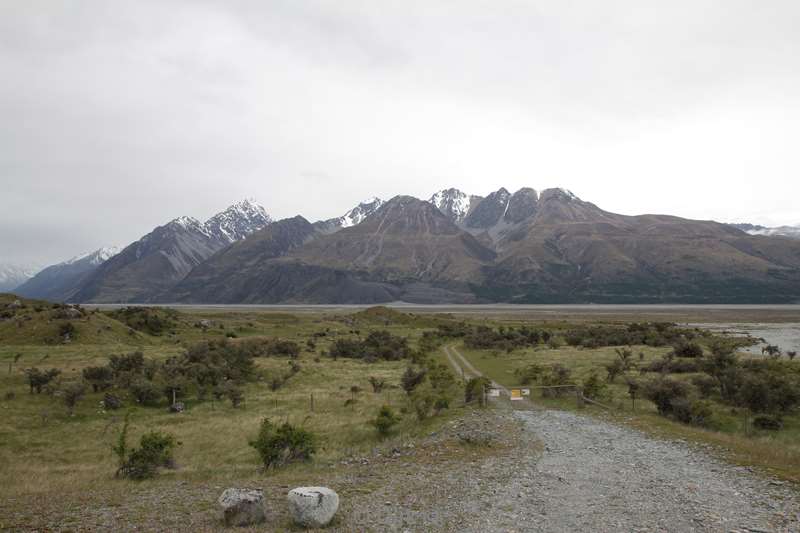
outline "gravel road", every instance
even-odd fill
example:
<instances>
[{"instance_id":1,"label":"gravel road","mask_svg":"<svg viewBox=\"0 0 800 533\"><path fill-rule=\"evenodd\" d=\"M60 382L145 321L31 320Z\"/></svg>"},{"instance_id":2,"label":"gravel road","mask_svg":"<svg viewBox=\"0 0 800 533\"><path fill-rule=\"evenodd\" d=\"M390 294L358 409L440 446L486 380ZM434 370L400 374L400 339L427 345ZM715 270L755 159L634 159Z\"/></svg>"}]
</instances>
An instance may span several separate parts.
<instances>
[{"instance_id":1,"label":"gravel road","mask_svg":"<svg viewBox=\"0 0 800 533\"><path fill-rule=\"evenodd\" d=\"M754 475L746 469L725 464L683 443L659 441L636 431L584 416L564 412L563 411L515 411L513 415L523 421L525 431L544 442L543 454L531 454L520 462L518 473L504 491L494 498L493 513L473 530L518 531L793 531L800 531L800 508L796 493L791 488Z\"/></svg>"},{"instance_id":2,"label":"gravel road","mask_svg":"<svg viewBox=\"0 0 800 533\"><path fill-rule=\"evenodd\" d=\"M455 511L473 516L472 520L453 517L451 528L469 531L546 531L561 532L584 531L800 531L800 501L796 488L760 476L745 468L723 463L701 450L680 442L657 440L638 431L587 416L560 411L530 408L503 412L522 424L517 453L492 461L489 468L473 468L474 486L451 489L477 499L472 508L457 505ZM452 366L465 368L465 374L480 374L454 347L446 347L445 353ZM441 479L440 484L445 486L452 480L456 485L461 477L454 475L453 479ZM482 478L490 470L492 478Z\"/></svg>"}]
</instances>

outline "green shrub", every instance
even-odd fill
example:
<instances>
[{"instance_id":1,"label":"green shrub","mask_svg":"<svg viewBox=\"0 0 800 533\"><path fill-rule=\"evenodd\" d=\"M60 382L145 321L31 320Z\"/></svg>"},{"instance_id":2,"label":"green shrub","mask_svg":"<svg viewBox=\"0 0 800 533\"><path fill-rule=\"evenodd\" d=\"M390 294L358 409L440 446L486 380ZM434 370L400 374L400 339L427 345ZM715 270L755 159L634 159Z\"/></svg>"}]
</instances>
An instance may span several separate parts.
<instances>
[{"instance_id":1,"label":"green shrub","mask_svg":"<svg viewBox=\"0 0 800 533\"><path fill-rule=\"evenodd\" d=\"M296 342L284 340L275 340L269 344L267 351L268 355L275 356L287 356L292 358L296 358L300 355L301 348ZM309 340L309 348L313 350L315 346L313 342Z\"/></svg>"},{"instance_id":2,"label":"green shrub","mask_svg":"<svg viewBox=\"0 0 800 533\"><path fill-rule=\"evenodd\" d=\"M159 336L172 329L177 325L177 312L171 309L167 309L140 307L128 307L108 312L109 316L125 324L134 330L146 333L152 335Z\"/></svg>"},{"instance_id":3,"label":"green shrub","mask_svg":"<svg viewBox=\"0 0 800 533\"><path fill-rule=\"evenodd\" d=\"M60 370L53 368L43 372L34 366L33 368L25 369L25 373L30 387L30 393L41 393L43 388L50 383L62 372Z\"/></svg>"},{"instance_id":4,"label":"green shrub","mask_svg":"<svg viewBox=\"0 0 800 533\"><path fill-rule=\"evenodd\" d=\"M491 385L491 381L484 376L470 378L465 385L465 402L470 403L477 402L479 406L484 406L486 403L486 392Z\"/></svg>"},{"instance_id":5,"label":"green shrub","mask_svg":"<svg viewBox=\"0 0 800 533\"><path fill-rule=\"evenodd\" d=\"M313 434L301 428L296 428L287 422L280 426L273 425L266 417L262 422L258 434L255 439L249 442L250 446L256 449L263 463L265 468L276 467L293 462L310 460L316 452L315 438Z\"/></svg>"},{"instance_id":6,"label":"green shrub","mask_svg":"<svg viewBox=\"0 0 800 533\"><path fill-rule=\"evenodd\" d=\"M671 406L672 416L679 421L688 424L703 427L707 427L712 424L713 412L710 402L703 400L692 400L685 398L676 398L671 401Z\"/></svg>"},{"instance_id":7,"label":"green shrub","mask_svg":"<svg viewBox=\"0 0 800 533\"><path fill-rule=\"evenodd\" d=\"M371 420L369 424L375 427L381 436L386 436L390 433L392 428L400 421L400 417L395 414L391 407L384 405L380 409L375 419Z\"/></svg>"},{"instance_id":8,"label":"green shrub","mask_svg":"<svg viewBox=\"0 0 800 533\"><path fill-rule=\"evenodd\" d=\"M533 363L523 368L516 369L515 374L518 378L520 385L528 385L539 380L544 372L544 368L538 364Z\"/></svg>"},{"instance_id":9,"label":"green shrub","mask_svg":"<svg viewBox=\"0 0 800 533\"><path fill-rule=\"evenodd\" d=\"M548 372L544 374L541 380L542 385L555 388L546 388L542 389L542 395L546 397L559 397L568 393L570 389L564 386L572 384L571 377L571 370L563 365L557 363L552 365Z\"/></svg>"},{"instance_id":10,"label":"green shrub","mask_svg":"<svg viewBox=\"0 0 800 533\"><path fill-rule=\"evenodd\" d=\"M409 395L423 382L426 376L427 372L424 368L416 371L411 367L409 365L401 378L401 385L404 391Z\"/></svg>"},{"instance_id":11,"label":"green shrub","mask_svg":"<svg viewBox=\"0 0 800 533\"><path fill-rule=\"evenodd\" d=\"M379 379L373 376L370 376L369 381L373 389L373 393L378 393L382 392L382 391L385 386L385 379Z\"/></svg>"},{"instance_id":12,"label":"green shrub","mask_svg":"<svg viewBox=\"0 0 800 533\"><path fill-rule=\"evenodd\" d=\"M174 467L173 453L177 443L176 439L172 435L158 431L152 431L145 434L140 438L140 448L128 451L124 440L127 435L127 421L115 451L118 457L125 456L116 476L139 480L155 477L159 467Z\"/></svg>"},{"instance_id":13,"label":"green shrub","mask_svg":"<svg viewBox=\"0 0 800 533\"><path fill-rule=\"evenodd\" d=\"M701 397L708 398L713 394L718 387L717 381L713 378L707 375L700 375L692 377L692 383L698 391Z\"/></svg>"},{"instance_id":14,"label":"green shrub","mask_svg":"<svg viewBox=\"0 0 800 533\"><path fill-rule=\"evenodd\" d=\"M112 370L109 366L95 366L82 369L82 374L84 378L93 388L93 392L97 392L105 390L112 386L114 377Z\"/></svg>"},{"instance_id":15,"label":"green shrub","mask_svg":"<svg viewBox=\"0 0 800 533\"><path fill-rule=\"evenodd\" d=\"M673 352L676 357L694 358L703 357L703 348L696 342L690 342L682 341L674 345Z\"/></svg>"},{"instance_id":16,"label":"green shrub","mask_svg":"<svg viewBox=\"0 0 800 533\"><path fill-rule=\"evenodd\" d=\"M153 406L158 404L158 402L162 395L162 390L154 383L144 378L140 378L130 384L129 391L137 403L146 406Z\"/></svg>"},{"instance_id":17,"label":"green shrub","mask_svg":"<svg viewBox=\"0 0 800 533\"><path fill-rule=\"evenodd\" d=\"M685 383L666 377L662 377L657 379L646 382L642 388L642 392L644 396L655 404L659 413L665 416L673 414L675 400L686 400L689 390Z\"/></svg>"},{"instance_id":18,"label":"green shrub","mask_svg":"<svg viewBox=\"0 0 800 533\"><path fill-rule=\"evenodd\" d=\"M780 417L771 415L759 415L753 418L753 426L759 429L766 430L774 431L779 430L783 427L783 423Z\"/></svg>"},{"instance_id":19,"label":"green shrub","mask_svg":"<svg viewBox=\"0 0 800 533\"><path fill-rule=\"evenodd\" d=\"M86 384L80 381L78 382L72 382L65 385L61 388L61 397L63 402L67 409L70 416L74 415L74 410L77 404L85 395L86 391Z\"/></svg>"},{"instance_id":20,"label":"green shrub","mask_svg":"<svg viewBox=\"0 0 800 533\"><path fill-rule=\"evenodd\" d=\"M588 377L582 381L583 395L590 399L596 399L600 398L606 387L606 385L600 378L595 371L592 371Z\"/></svg>"},{"instance_id":21,"label":"green shrub","mask_svg":"<svg viewBox=\"0 0 800 533\"><path fill-rule=\"evenodd\" d=\"M423 388L425 389L415 391L411 398L413 407L419 421L423 421L429 417L436 401L436 399L430 387Z\"/></svg>"}]
</instances>

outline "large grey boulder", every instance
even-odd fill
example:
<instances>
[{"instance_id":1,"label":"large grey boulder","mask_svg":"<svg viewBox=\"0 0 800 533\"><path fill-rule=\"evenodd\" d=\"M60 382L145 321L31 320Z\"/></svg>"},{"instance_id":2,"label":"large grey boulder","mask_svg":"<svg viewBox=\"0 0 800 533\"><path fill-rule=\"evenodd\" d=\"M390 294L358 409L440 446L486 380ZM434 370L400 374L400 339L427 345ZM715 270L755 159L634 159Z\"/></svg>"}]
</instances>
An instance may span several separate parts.
<instances>
[{"instance_id":1,"label":"large grey boulder","mask_svg":"<svg viewBox=\"0 0 800 533\"><path fill-rule=\"evenodd\" d=\"M227 526L246 526L260 523L266 521L266 509L263 491L259 489L229 488L223 492L218 501L224 512L224 521Z\"/></svg>"},{"instance_id":2,"label":"large grey boulder","mask_svg":"<svg viewBox=\"0 0 800 533\"><path fill-rule=\"evenodd\" d=\"M314 528L323 527L331 521L338 509L339 503L339 498L336 492L326 487L298 487L288 492L288 498L290 513L295 523L302 526Z\"/></svg>"}]
</instances>

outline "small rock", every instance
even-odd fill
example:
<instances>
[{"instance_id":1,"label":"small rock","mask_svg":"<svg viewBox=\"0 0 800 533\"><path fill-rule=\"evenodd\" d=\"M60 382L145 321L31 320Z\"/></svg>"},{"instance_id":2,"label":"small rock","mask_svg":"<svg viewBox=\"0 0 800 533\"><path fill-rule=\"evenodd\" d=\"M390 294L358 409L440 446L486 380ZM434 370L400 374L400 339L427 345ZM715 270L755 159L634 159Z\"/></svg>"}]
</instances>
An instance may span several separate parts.
<instances>
[{"instance_id":1,"label":"small rock","mask_svg":"<svg viewBox=\"0 0 800 533\"><path fill-rule=\"evenodd\" d=\"M258 489L232 488L228 488L222 494L217 501L223 509L224 515L224 521L227 526L243 526L261 523L266 520L266 508L262 490Z\"/></svg>"},{"instance_id":2,"label":"small rock","mask_svg":"<svg viewBox=\"0 0 800 533\"><path fill-rule=\"evenodd\" d=\"M295 523L302 526L316 528L325 526L331 521L338 509L339 503L339 498L336 492L326 487L300 487L290 490L287 496L289 504L290 513Z\"/></svg>"}]
</instances>

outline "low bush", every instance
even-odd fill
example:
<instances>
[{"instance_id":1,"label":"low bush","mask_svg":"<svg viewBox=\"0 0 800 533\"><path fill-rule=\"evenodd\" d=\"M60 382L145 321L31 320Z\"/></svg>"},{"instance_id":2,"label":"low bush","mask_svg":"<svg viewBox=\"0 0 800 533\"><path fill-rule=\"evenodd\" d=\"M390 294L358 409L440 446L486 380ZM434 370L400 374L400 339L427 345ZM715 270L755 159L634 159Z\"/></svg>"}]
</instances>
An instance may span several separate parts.
<instances>
[{"instance_id":1,"label":"low bush","mask_svg":"<svg viewBox=\"0 0 800 533\"><path fill-rule=\"evenodd\" d=\"M391 407L384 405L380 409L375 419L369 421L369 424L375 427L380 436L387 436L395 425L400 421L400 417L394 413Z\"/></svg>"},{"instance_id":2,"label":"low bush","mask_svg":"<svg viewBox=\"0 0 800 533\"><path fill-rule=\"evenodd\" d=\"M409 395L423 382L427 374L425 369L416 370L412 367L408 366L401 378L401 385L404 391Z\"/></svg>"},{"instance_id":3,"label":"low bush","mask_svg":"<svg viewBox=\"0 0 800 533\"><path fill-rule=\"evenodd\" d=\"M486 392L491 385L490 380L482 376L480 377L474 377L468 380L465 386L465 402L469 404L474 402L483 407L486 403Z\"/></svg>"},{"instance_id":4,"label":"low bush","mask_svg":"<svg viewBox=\"0 0 800 533\"><path fill-rule=\"evenodd\" d=\"M94 393L110 388L113 384L113 380L114 378L112 370L109 366L96 366L84 368L82 371L83 378L91 385Z\"/></svg>"},{"instance_id":5,"label":"low bush","mask_svg":"<svg viewBox=\"0 0 800 533\"><path fill-rule=\"evenodd\" d=\"M542 385L548 387L554 388L542 388L542 394L545 397L560 397L568 393L571 389L565 385L572 385L571 374L571 370L563 365L557 363L552 365L550 369L544 374L541 380Z\"/></svg>"},{"instance_id":6,"label":"low bush","mask_svg":"<svg viewBox=\"0 0 800 533\"><path fill-rule=\"evenodd\" d=\"M412 354L406 338L393 335L389 332L384 330L372 331L364 340L348 338L338 339L333 343L329 351L330 356L335 359L339 357L362 359L369 361L384 360L394 361L407 358Z\"/></svg>"},{"instance_id":7,"label":"low bush","mask_svg":"<svg viewBox=\"0 0 800 533\"><path fill-rule=\"evenodd\" d=\"M162 390L153 382L143 378L140 378L130 384L129 391L131 395L137 403L146 406L153 406L157 405L162 395Z\"/></svg>"},{"instance_id":8,"label":"low bush","mask_svg":"<svg viewBox=\"0 0 800 533\"><path fill-rule=\"evenodd\" d=\"M779 430L783 427L783 423L780 417L776 416L768 415L759 415L753 418L753 426L759 429L773 431Z\"/></svg>"},{"instance_id":9,"label":"low bush","mask_svg":"<svg viewBox=\"0 0 800 533\"><path fill-rule=\"evenodd\" d=\"M696 342L690 342L682 341L674 345L673 352L676 357L695 358L703 356L703 348Z\"/></svg>"},{"instance_id":10,"label":"low bush","mask_svg":"<svg viewBox=\"0 0 800 533\"><path fill-rule=\"evenodd\" d=\"M77 382L69 382L60 389L62 400L67 409L69 415L73 416L75 408L80 400L85 396L86 390L85 382L79 381Z\"/></svg>"},{"instance_id":11,"label":"low bush","mask_svg":"<svg viewBox=\"0 0 800 533\"><path fill-rule=\"evenodd\" d=\"M516 369L515 373L521 385L529 385L532 383L537 382L544 373L544 369L540 364L533 363L525 367Z\"/></svg>"},{"instance_id":12,"label":"low bush","mask_svg":"<svg viewBox=\"0 0 800 533\"><path fill-rule=\"evenodd\" d=\"M173 455L177 442L173 435L157 431L152 431L141 436L140 447L130 450L127 454L121 466L117 472L117 476L137 480L152 478L156 475L158 468L174 468L174 460Z\"/></svg>"},{"instance_id":13,"label":"low bush","mask_svg":"<svg viewBox=\"0 0 800 533\"><path fill-rule=\"evenodd\" d=\"M264 465L265 469L277 467L293 462L304 461L309 461L316 452L315 436L305 429L295 427L287 422L278 427L273 424L266 417L262 422L258 434L255 439L249 442L250 446L256 449Z\"/></svg>"},{"instance_id":14,"label":"low bush","mask_svg":"<svg viewBox=\"0 0 800 533\"><path fill-rule=\"evenodd\" d=\"M29 384L31 394L36 393L41 393L43 388L52 382L61 372L60 370L53 368L46 371L42 371L35 367L31 368L25 369L25 373Z\"/></svg>"},{"instance_id":15,"label":"low bush","mask_svg":"<svg viewBox=\"0 0 800 533\"><path fill-rule=\"evenodd\" d=\"M674 410L674 405L677 400L684 400L688 397L689 388L685 383L666 377L662 377L657 379L646 382L642 388L642 392L644 396L655 404L659 413L665 416L672 415Z\"/></svg>"},{"instance_id":16,"label":"low bush","mask_svg":"<svg viewBox=\"0 0 800 533\"><path fill-rule=\"evenodd\" d=\"M583 380L582 385L583 395L590 399L596 399L600 398L605 390L606 385L600 378L596 372L592 371L588 377Z\"/></svg>"},{"instance_id":17,"label":"low bush","mask_svg":"<svg viewBox=\"0 0 800 533\"><path fill-rule=\"evenodd\" d=\"M369 381L372 387L374 393L378 393L382 392L382 391L385 386L385 379L380 379L370 375Z\"/></svg>"},{"instance_id":18,"label":"low bush","mask_svg":"<svg viewBox=\"0 0 800 533\"><path fill-rule=\"evenodd\" d=\"M707 427L711 425L713 416L713 411L710 402L703 400L692 400L685 398L676 398L671 401L672 416L679 421L688 424L703 427Z\"/></svg>"}]
</instances>

